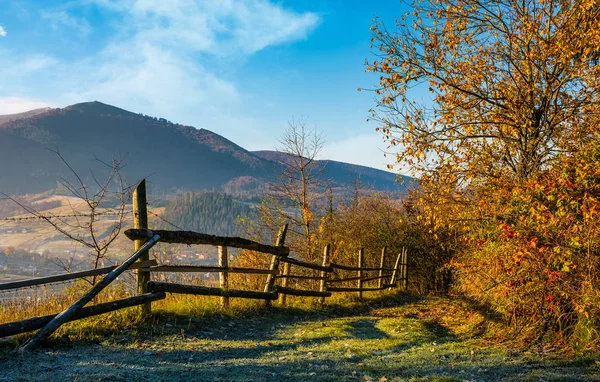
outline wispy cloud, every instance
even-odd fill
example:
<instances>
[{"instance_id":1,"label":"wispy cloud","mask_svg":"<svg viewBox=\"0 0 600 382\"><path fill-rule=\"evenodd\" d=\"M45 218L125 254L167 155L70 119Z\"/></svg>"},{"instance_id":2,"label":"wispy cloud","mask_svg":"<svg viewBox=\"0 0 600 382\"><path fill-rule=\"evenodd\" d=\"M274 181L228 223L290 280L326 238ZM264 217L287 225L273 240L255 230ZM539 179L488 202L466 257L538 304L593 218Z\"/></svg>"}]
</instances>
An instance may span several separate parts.
<instances>
[{"instance_id":1,"label":"wispy cloud","mask_svg":"<svg viewBox=\"0 0 600 382\"><path fill-rule=\"evenodd\" d=\"M319 24L319 16L312 13L299 13L266 0L208 0L204 1L184 0L93 0L96 6L119 15L123 22L118 37L111 40L97 55L81 61L63 74L68 77L75 73L79 75L63 82L70 90L65 102L96 99L149 114L158 115L200 127L224 116L235 117L232 113L235 104L244 96L222 67L231 66L231 60L240 61L268 47L304 39Z\"/></svg>"},{"instance_id":2,"label":"wispy cloud","mask_svg":"<svg viewBox=\"0 0 600 382\"><path fill-rule=\"evenodd\" d=\"M12 114L19 113L31 110L50 106L46 103L38 100L18 97L0 97L0 115Z\"/></svg>"},{"instance_id":3,"label":"wispy cloud","mask_svg":"<svg viewBox=\"0 0 600 382\"><path fill-rule=\"evenodd\" d=\"M7 36L7 32L5 30L3 26L0 26L0 37L5 37Z\"/></svg>"},{"instance_id":4,"label":"wispy cloud","mask_svg":"<svg viewBox=\"0 0 600 382\"><path fill-rule=\"evenodd\" d=\"M27 94L28 85L34 84L36 91L35 97L46 98L61 106L79 102L95 100L113 104L130 110L163 117L179 122L212 129L220 133L230 132L234 129L225 125L227 121L244 120L240 105L253 96L240 89L236 81L237 72L249 57L264 49L305 39L319 25L320 17L316 13L294 11L278 2L263 0L86 0L38 10L46 27L70 36L72 29L87 33L90 41L102 34L102 45L90 54L78 58L72 54L59 60L38 53L20 54L8 50L4 56L12 57L9 63L12 68L21 68L19 73L0 68L0 77L13 79L13 94ZM242 131L243 135L236 137L239 141L260 135L261 123L255 123ZM110 20L102 24L103 31L95 30L99 26L84 16L101 13Z\"/></svg>"}]
</instances>

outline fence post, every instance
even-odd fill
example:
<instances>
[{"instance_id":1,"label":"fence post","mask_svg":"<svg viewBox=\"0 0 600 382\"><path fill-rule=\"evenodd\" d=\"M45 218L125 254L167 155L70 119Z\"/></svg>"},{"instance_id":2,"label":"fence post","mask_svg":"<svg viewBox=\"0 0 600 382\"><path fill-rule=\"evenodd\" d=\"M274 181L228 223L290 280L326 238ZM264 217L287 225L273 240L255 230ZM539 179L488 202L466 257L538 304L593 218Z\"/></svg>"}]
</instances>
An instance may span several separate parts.
<instances>
[{"instance_id":1,"label":"fence post","mask_svg":"<svg viewBox=\"0 0 600 382\"><path fill-rule=\"evenodd\" d=\"M276 274L268 274L267 279L264 290L265 293L269 292L273 292L275 284L276 278ZM287 222L284 226L282 226L278 234L277 240L275 246L283 246L284 244L288 226ZM269 270L276 272L279 267L280 259L278 255L273 255L271 261ZM271 306L271 300L265 300L265 306Z\"/></svg>"},{"instance_id":2,"label":"fence post","mask_svg":"<svg viewBox=\"0 0 600 382\"><path fill-rule=\"evenodd\" d=\"M407 264L408 266L407 259L407 251L408 250L404 249L403 254L403 262L402 260L403 265L402 270L403 286L403 290L406 291L407 287L408 276L407 271Z\"/></svg>"},{"instance_id":3,"label":"fence post","mask_svg":"<svg viewBox=\"0 0 600 382\"><path fill-rule=\"evenodd\" d=\"M400 262L403 256L403 255L404 247L398 255L395 263L394 268L392 275L392 277L390 283L392 285L396 283L397 279L397 277L400 265ZM387 290L392 290L393 287L391 287Z\"/></svg>"},{"instance_id":4,"label":"fence post","mask_svg":"<svg viewBox=\"0 0 600 382\"><path fill-rule=\"evenodd\" d=\"M283 276L289 276L290 272L291 264L287 263L284 263L283 272ZM279 302L281 306L285 306L286 305L287 295L282 293L281 293L279 297ZM282 287L288 287L288 280L290 280L286 277L282 277Z\"/></svg>"},{"instance_id":5,"label":"fence post","mask_svg":"<svg viewBox=\"0 0 600 382\"><path fill-rule=\"evenodd\" d=\"M383 272L384 274L383 268L385 264L385 260L387 249L387 248L385 245L382 249L380 265L378 284L378 288L382 288L384 283L383 276Z\"/></svg>"},{"instance_id":6,"label":"fence post","mask_svg":"<svg viewBox=\"0 0 600 382\"><path fill-rule=\"evenodd\" d=\"M134 224L134 228L139 229L148 229L147 197L146 188L146 182L144 178L135 189L133 193L133 204ZM139 268L137 275L137 284L138 294L144 294L148 293L148 289L147 285L150 280L151 273ZM151 312L151 303L146 303L141 306L143 315L149 315ZM134 245L135 251L137 251L144 245L147 240L135 240ZM147 252L140 257L138 261L142 262L149 260L149 253Z\"/></svg>"},{"instance_id":7,"label":"fence post","mask_svg":"<svg viewBox=\"0 0 600 382\"><path fill-rule=\"evenodd\" d=\"M228 268L228 248L225 246L218 246L218 263L219 267ZM228 288L228 272L220 272L219 274L220 288L227 290ZM229 308L229 297L225 296L221 296L221 304L223 308Z\"/></svg>"},{"instance_id":8,"label":"fence post","mask_svg":"<svg viewBox=\"0 0 600 382\"><path fill-rule=\"evenodd\" d=\"M325 247L324 249L322 266L327 266L329 262L330 252L331 248L331 244L329 242ZM322 270L320 275L325 279L320 280L320 292L325 292L327 287L327 280L326 280L328 272ZM320 303L323 304L325 303L325 297L320 297L319 300Z\"/></svg>"},{"instance_id":9,"label":"fence post","mask_svg":"<svg viewBox=\"0 0 600 382\"><path fill-rule=\"evenodd\" d=\"M361 300L362 298L362 289L363 283L362 279L363 275L363 270L362 270L364 258L364 248L359 249L358 258L358 265L359 271L358 269L358 274L359 280L358 278L357 286L360 290L358 291L358 295Z\"/></svg>"}]
</instances>

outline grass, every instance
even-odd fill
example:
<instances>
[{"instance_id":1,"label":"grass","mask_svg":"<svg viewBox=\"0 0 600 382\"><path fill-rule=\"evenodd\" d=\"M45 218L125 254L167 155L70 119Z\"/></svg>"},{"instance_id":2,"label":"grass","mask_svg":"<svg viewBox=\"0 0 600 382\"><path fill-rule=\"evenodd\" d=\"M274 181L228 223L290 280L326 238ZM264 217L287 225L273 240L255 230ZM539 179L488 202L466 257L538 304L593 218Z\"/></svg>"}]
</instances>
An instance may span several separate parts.
<instances>
[{"instance_id":1,"label":"grass","mask_svg":"<svg viewBox=\"0 0 600 382\"><path fill-rule=\"evenodd\" d=\"M156 314L144 322L140 321L135 308L71 324L35 355L19 356L14 347L26 337L20 337L0 342L1 381L66 380L142 381L146 380L183 381L193 380L210 381L405 381L600 380L600 364L596 355L576 355L560 350L534 347L522 348L511 342L498 343L493 336L499 325L483 311L460 299L389 295L383 296L373 293L365 302L343 295L329 301L325 308L315 305L313 299L292 299L288 308L265 308L258 301L234 300L230 310L220 310L217 298L203 298L188 296L171 297L153 305Z\"/></svg>"}]
</instances>

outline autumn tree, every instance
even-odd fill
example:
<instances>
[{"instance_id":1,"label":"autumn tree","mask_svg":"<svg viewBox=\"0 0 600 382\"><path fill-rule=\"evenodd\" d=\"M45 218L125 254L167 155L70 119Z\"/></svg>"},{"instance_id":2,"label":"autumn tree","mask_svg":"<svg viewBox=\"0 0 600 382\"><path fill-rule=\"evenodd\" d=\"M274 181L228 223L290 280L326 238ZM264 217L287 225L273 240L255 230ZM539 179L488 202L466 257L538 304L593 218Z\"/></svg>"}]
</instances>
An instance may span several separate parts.
<instances>
[{"instance_id":1,"label":"autumn tree","mask_svg":"<svg viewBox=\"0 0 600 382\"><path fill-rule=\"evenodd\" d=\"M432 245L447 248L447 238L452 238L449 266L456 271L456 290L489 306L505 317L511 328L539 339L548 333L552 339L566 339L579 344L594 344L600 339L600 311L596 308L600 299L598 248L600 237L594 217L600 198L599 114L600 88L600 8L597 1L559 1L537 0L511 1L458 0L438 1L408 3L414 9L397 21L393 32L377 21L373 27L373 46L380 57L366 68L380 74L376 108L373 114L390 145L398 148L398 158L408 162L420 176L420 186L415 195L416 220L420 220ZM431 103L419 104L411 98L416 88L430 91Z\"/></svg>"},{"instance_id":2,"label":"autumn tree","mask_svg":"<svg viewBox=\"0 0 600 382\"><path fill-rule=\"evenodd\" d=\"M596 65L600 43L600 8L596 1L510 0L435 0L428 2L406 3L414 10L399 18L393 31L388 30L383 23L376 21L372 27L374 51L380 59L367 64L369 71L380 73L379 87L375 90L378 102L373 114L388 142L399 149L399 157L409 162L416 171L425 175L435 172L454 185L473 185L479 182L519 182L527 180L551 162L559 152L574 152L598 132L598 107L600 99L600 68ZM429 89L433 102L423 105L411 99L411 88Z\"/></svg>"}]
</instances>

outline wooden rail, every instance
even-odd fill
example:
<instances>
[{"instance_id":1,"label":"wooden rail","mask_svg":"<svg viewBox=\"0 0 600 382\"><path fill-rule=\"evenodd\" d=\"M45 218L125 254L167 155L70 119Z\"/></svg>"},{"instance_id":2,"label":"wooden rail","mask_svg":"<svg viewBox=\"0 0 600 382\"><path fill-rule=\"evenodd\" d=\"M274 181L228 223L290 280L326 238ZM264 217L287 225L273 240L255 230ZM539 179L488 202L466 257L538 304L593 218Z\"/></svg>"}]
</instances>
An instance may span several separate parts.
<instances>
[{"instance_id":1,"label":"wooden rail","mask_svg":"<svg viewBox=\"0 0 600 382\"><path fill-rule=\"evenodd\" d=\"M383 267L354 267L342 265L334 263L330 263L330 267L334 269L346 270L351 271L378 271L382 270L387 271L393 271L394 269L395 268Z\"/></svg>"},{"instance_id":2,"label":"wooden rail","mask_svg":"<svg viewBox=\"0 0 600 382\"><path fill-rule=\"evenodd\" d=\"M43 285L57 282L61 282L76 279L106 274L118 267L119 266L111 266L107 267L90 270L75 272L64 274L17 281L9 282L0 284L0 291L14 289L18 289L32 286ZM151 260L132 264L128 269L130 270L144 268L155 265L157 264L156 260Z\"/></svg>"},{"instance_id":3,"label":"wooden rail","mask_svg":"<svg viewBox=\"0 0 600 382\"><path fill-rule=\"evenodd\" d=\"M289 248L284 246L287 224L282 227L273 246L237 237L224 237L189 231L148 230L145 182L141 182L135 190L134 199L134 218L135 228L126 230L124 234L135 243L135 253L120 265L66 274L0 284L0 290L15 289L105 274L107 275L82 297L63 312L0 325L0 337L41 329L31 340L22 347L21 351L31 350L53 333L58 327L66 322L142 304L142 314L151 313L150 303L165 298L167 292L221 297L223 307L229 307L229 298L244 298L264 300L267 305L280 297L280 304L285 305L286 296L318 297L321 304L335 292L358 292L361 298L363 292L378 291L396 287L396 283L399 279L405 289L407 282L407 254L405 248L398 256L393 268L385 267L387 247L382 249L379 267L365 267L363 247L358 252L358 267L330 263L331 245L325 246L321 265L289 257ZM148 259L148 250L160 241L170 243L214 245L219 249L219 266L157 265L157 261ZM138 295L132 297L86 307L85 305L127 269L138 269ZM151 281L151 275L158 272L219 273L220 288ZM229 267L227 247L247 249L272 255L269 269ZM256 291L229 289L228 273L238 273L267 275L263 291ZM303 280L318 281L318 291L288 287L288 280ZM291 266L320 271L319 275L291 275ZM336 270L358 272L358 276L333 279L329 276ZM357 280L357 287L336 287L331 284ZM378 279L378 287L364 287L364 283ZM379 275L369 277L365 272L377 271ZM279 274L280 263L284 263L283 274ZM280 278L283 285L276 285ZM392 274L383 274L390 270Z\"/></svg>"},{"instance_id":4,"label":"wooden rail","mask_svg":"<svg viewBox=\"0 0 600 382\"><path fill-rule=\"evenodd\" d=\"M67 322L82 319L134 306L140 305L159 300L164 299L166 295L165 292L155 292L117 300L105 303L102 303L83 308L78 312L67 320ZM46 325L58 315L56 314L42 316L0 325L0 337L5 337L40 329Z\"/></svg>"},{"instance_id":5,"label":"wooden rail","mask_svg":"<svg viewBox=\"0 0 600 382\"><path fill-rule=\"evenodd\" d=\"M160 238L158 235L155 235L145 244L123 263L109 273L99 282L92 287L87 293L68 308L56 316L46 325L28 342L20 348L20 352L24 352L32 350L45 340L63 324L74 316L89 302L113 281L158 242Z\"/></svg>"},{"instance_id":6,"label":"wooden rail","mask_svg":"<svg viewBox=\"0 0 600 382\"><path fill-rule=\"evenodd\" d=\"M357 277L351 277L340 279L330 279L329 278L328 283L337 283L351 281L355 281L360 280L364 282L369 281L383 279L390 277L392 275L382 275L384 276L365 277L361 277L355 276Z\"/></svg>"},{"instance_id":7,"label":"wooden rail","mask_svg":"<svg viewBox=\"0 0 600 382\"><path fill-rule=\"evenodd\" d=\"M249 268L229 267L207 266L174 265L161 265L159 266L155 266L148 268L148 271L153 272L179 272L202 273L237 273L256 274L273 275L277 273L277 270L261 269Z\"/></svg>"},{"instance_id":8,"label":"wooden rail","mask_svg":"<svg viewBox=\"0 0 600 382\"><path fill-rule=\"evenodd\" d=\"M287 287L277 286L276 290L277 290L278 293L282 293L284 294L297 296L316 297L330 297L331 293L330 292L326 292L307 290L301 290Z\"/></svg>"},{"instance_id":9,"label":"wooden rail","mask_svg":"<svg viewBox=\"0 0 600 382\"><path fill-rule=\"evenodd\" d=\"M384 290L390 288L396 287L396 284L385 284L381 287L369 288L368 287L356 288L352 288L332 287L328 287L328 291L331 292L358 292L375 291L379 291Z\"/></svg>"},{"instance_id":10,"label":"wooden rail","mask_svg":"<svg viewBox=\"0 0 600 382\"><path fill-rule=\"evenodd\" d=\"M131 240L146 240L155 235L159 235L163 243L175 243L193 245L210 245L246 249L279 256L287 256L289 253L289 248L282 246L275 246L263 244L247 239L236 237L225 237L189 231L174 231L160 230L138 229L128 229L123 233Z\"/></svg>"},{"instance_id":11,"label":"wooden rail","mask_svg":"<svg viewBox=\"0 0 600 382\"><path fill-rule=\"evenodd\" d=\"M149 290L156 292L161 291L171 293L190 294L212 296L234 297L267 300L276 300L278 297L277 293L239 290L215 288L199 286L195 286L171 283L159 282L152 281L148 284Z\"/></svg>"},{"instance_id":12,"label":"wooden rail","mask_svg":"<svg viewBox=\"0 0 600 382\"><path fill-rule=\"evenodd\" d=\"M330 266L324 266L310 263L291 258L287 257L289 258L283 258L279 261L286 263L310 269L323 271L328 272L333 272L333 268Z\"/></svg>"}]
</instances>

